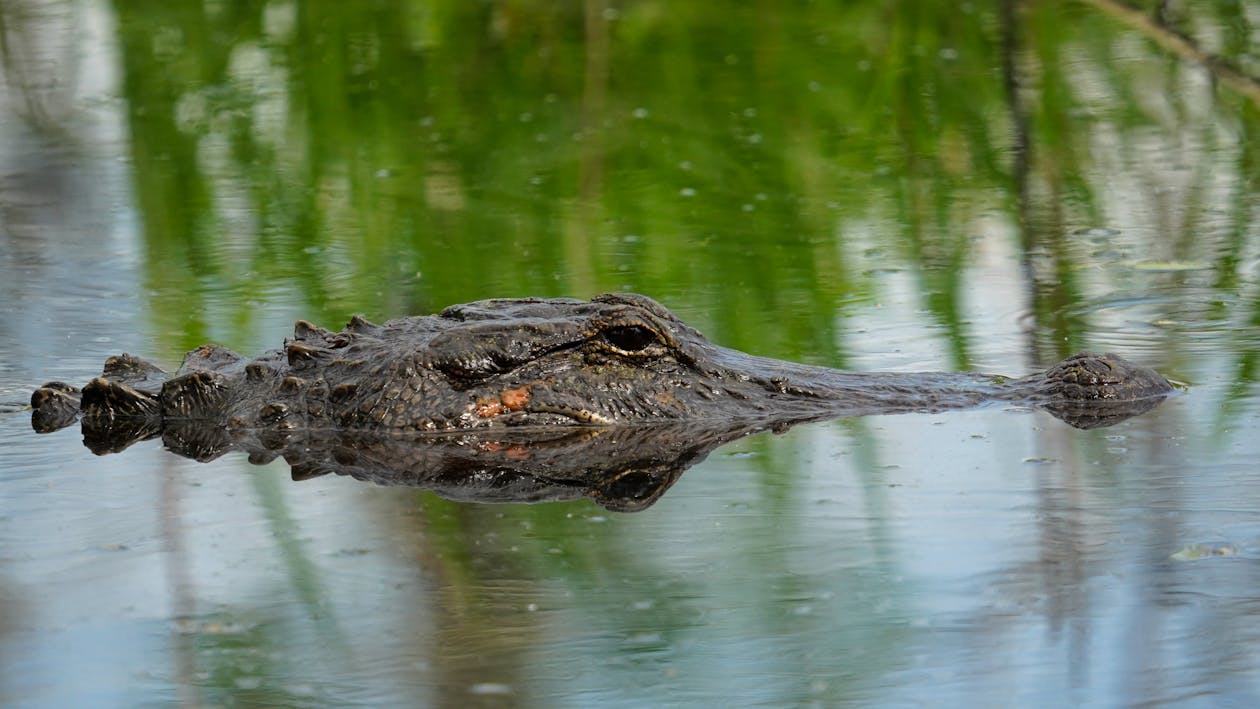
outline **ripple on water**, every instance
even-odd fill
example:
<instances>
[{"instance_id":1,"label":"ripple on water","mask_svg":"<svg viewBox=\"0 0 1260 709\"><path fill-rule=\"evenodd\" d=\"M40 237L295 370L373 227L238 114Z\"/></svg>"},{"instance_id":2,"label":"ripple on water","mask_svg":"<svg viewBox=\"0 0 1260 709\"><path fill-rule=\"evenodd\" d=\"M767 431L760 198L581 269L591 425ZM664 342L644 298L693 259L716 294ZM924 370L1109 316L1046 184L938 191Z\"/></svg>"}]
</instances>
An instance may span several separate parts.
<instances>
[{"instance_id":1,"label":"ripple on water","mask_svg":"<svg viewBox=\"0 0 1260 709\"><path fill-rule=\"evenodd\" d=\"M1260 346L1260 332L1246 325L1253 306L1234 295L1207 288L1171 288L1141 292L1123 291L1061 308L1045 318L1045 322L1066 321L1084 334L1091 347L1098 349L1115 349L1131 357L1157 362L1181 355L1213 354ZM1050 325L1037 322L1031 312L1020 318L1033 331L1042 336L1054 336Z\"/></svg>"}]
</instances>

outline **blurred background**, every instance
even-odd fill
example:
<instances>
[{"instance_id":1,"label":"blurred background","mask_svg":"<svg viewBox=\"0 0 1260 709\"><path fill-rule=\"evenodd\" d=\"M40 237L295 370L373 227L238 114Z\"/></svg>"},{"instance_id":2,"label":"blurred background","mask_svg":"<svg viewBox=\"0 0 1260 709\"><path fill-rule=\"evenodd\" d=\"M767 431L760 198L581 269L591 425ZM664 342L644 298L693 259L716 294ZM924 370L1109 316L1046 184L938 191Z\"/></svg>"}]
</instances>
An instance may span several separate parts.
<instances>
[{"instance_id":1,"label":"blurred background","mask_svg":"<svg viewBox=\"0 0 1260 709\"><path fill-rule=\"evenodd\" d=\"M1255 705L1260 699L1260 631L1244 621L1260 604L1256 363L1260 345L1260 28L1260 2L1003 0L802 2L379 2L2 0L0 15L0 702L6 706L741 705ZM1149 415L1100 431L1076 431L1040 412L1006 409L837 421L744 439L712 454L647 512L618 516L587 502L532 506L454 504L423 492L330 478L292 483L283 464L255 468L233 454L206 465L170 456L153 440L117 456L93 458L72 431L35 437L23 404L43 380L87 381L106 357L125 350L174 367L185 350L211 340L249 354L277 346L298 317L336 328L356 312L378 319L433 312L451 303L498 296L588 296L611 289L648 293L719 343L768 356L859 370L979 370L1023 375L1081 349L1112 350L1160 370L1189 389Z\"/></svg>"}]
</instances>

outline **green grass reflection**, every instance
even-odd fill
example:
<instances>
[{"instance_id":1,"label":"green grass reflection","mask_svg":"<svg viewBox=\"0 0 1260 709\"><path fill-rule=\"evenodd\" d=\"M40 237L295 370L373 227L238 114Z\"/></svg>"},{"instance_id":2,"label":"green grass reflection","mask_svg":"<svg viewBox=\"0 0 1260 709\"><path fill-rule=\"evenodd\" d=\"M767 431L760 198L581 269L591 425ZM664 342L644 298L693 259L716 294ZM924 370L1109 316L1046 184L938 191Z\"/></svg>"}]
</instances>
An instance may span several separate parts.
<instances>
[{"instance_id":1,"label":"green grass reflection","mask_svg":"<svg viewBox=\"0 0 1260 709\"><path fill-rule=\"evenodd\" d=\"M1257 107L1245 93L1210 84L1211 72L1165 49L1158 35L1117 21L1085 2L843 2L784 8L773 3L513 2L169 3L115 2L130 153L153 318L174 356L227 329L234 344L250 342L260 309L299 304L307 318L332 325L359 311L376 318L432 311L446 304L491 296L572 295L630 288L664 300L721 343L773 356L845 366L855 346L838 304L872 304L888 294L881 271L911 274L925 336L941 344L950 368L971 368L979 350L966 304L981 251L980 224L997 223L1023 267L1030 365L1046 363L1089 344L1099 291L1155 292L1188 276L1117 269L1125 260L1208 261L1220 320L1256 323L1260 306L1236 300L1240 266L1254 247ZM617 533L635 522L591 525L588 504L472 511L421 495L414 524L432 546L444 624L432 641L435 658L487 656L505 679L520 678L538 621L519 614L505 633L503 612L522 603L494 580L525 577L577 594L664 573ZM1184 5L1162 25L1193 40L1212 37L1223 61L1254 62L1245 2ZM800 493L774 462L795 453L766 436L745 444L760 453L768 521L739 528L739 541L791 546L791 510ZM810 597L829 576L798 578L786 560L758 557L758 571L791 587L759 586L748 593ZM314 608L320 591L300 544L283 544L297 595ZM690 618L684 601L627 623L662 628L661 644L682 636ZM863 629L842 641L878 653L907 631ZM438 668L453 702L477 673L454 661ZM877 445L861 424L845 424L872 470ZM1131 214L1151 215L1136 238L1113 238L1109 232ZM841 702L863 678L839 674L824 699ZM283 501L260 488L278 536L285 538ZM488 531L515 539L528 528L518 549L477 547ZM1243 354L1237 369L1239 396L1256 375L1256 355ZM768 636L801 632L800 619L778 618L762 628ZM667 596L697 594L689 580L670 579ZM879 570L894 576L892 552L875 547ZM610 622L605 632L631 638L641 629ZM1168 363L1192 358L1168 337ZM659 595L661 588L633 587L619 598Z\"/></svg>"}]
</instances>

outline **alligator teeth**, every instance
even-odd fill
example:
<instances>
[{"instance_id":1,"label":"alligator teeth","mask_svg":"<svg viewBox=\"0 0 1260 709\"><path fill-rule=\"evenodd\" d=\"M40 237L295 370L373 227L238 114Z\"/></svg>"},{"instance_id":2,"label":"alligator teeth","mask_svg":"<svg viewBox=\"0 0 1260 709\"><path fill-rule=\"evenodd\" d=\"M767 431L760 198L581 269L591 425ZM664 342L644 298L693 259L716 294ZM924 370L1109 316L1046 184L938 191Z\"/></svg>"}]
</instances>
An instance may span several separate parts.
<instances>
[{"instance_id":1,"label":"alligator teeth","mask_svg":"<svg viewBox=\"0 0 1260 709\"><path fill-rule=\"evenodd\" d=\"M531 404L526 411L530 413L549 413L562 415L582 423L598 425L611 425L614 421L604 416L588 410L580 409L572 409L558 406L538 405Z\"/></svg>"}]
</instances>

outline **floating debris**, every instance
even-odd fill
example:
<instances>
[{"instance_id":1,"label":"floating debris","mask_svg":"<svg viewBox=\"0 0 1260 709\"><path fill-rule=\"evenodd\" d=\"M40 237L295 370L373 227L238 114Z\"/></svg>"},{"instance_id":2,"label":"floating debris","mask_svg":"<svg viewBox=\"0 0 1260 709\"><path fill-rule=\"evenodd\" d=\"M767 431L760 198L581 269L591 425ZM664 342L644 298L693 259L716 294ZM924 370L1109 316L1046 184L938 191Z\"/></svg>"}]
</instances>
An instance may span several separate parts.
<instances>
[{"instance_id":1,"label":"floating debris","mask_svg":"<svg viewBox=\"0 0 1260 709\"><path fill-rule=\"evenodd\" d=\"M1188 561L1217 556L1232 556L1238 554L1237 546L1227 542L1214 542L1191 545L1171 555L1172 559L1179 561Z\"/></svg>"},{"instance_id":2,"label":"floating debris","mask_svg":"<svg viewBox=\"0 0 1260 709\"><path fill-rule=\"evenodd\" d=\"M1074 236L1101 238L1116 236L1122 233L1116 229L1100 227L1088 227L1074 230L1070 233Z\"/></svg>"},{"instance_id":3,"label":"floating debris","mask_svg":"<svg viewBox=\"0 0 1260 709\"><path fill-rule=\"evenodd\" d=\"M1213 264L1201 261L1153 260L1127 262L1124 266L1136 271L1157 272L1179 272L1201 270L1209 270L1214 268Z\"/></svg>"}]
</instances>

